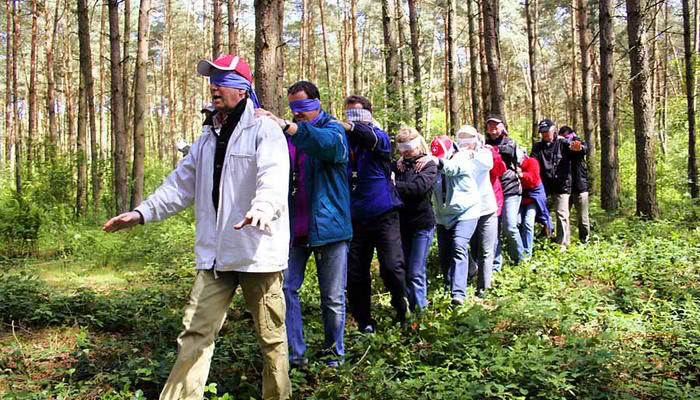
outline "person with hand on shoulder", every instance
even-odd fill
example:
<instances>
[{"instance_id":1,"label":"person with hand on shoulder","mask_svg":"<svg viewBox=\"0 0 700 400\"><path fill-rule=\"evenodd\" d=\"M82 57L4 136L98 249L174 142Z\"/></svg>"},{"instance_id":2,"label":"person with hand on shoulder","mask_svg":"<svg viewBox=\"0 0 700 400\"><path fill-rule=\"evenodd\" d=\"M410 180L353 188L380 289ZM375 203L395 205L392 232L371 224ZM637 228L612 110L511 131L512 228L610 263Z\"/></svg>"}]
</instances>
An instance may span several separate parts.
<instances>
[{"instance_id":1,"label":"person with hand on shoulder","mask_svg":"<svg viewBox=\"0 0 700 400\"><path fill-rule=\"evenodd\" d=\"M552 199L556 215L556 235L555 240L563 252L570 246L569 201L572 189L571 160L579 153L584 151L585 147L580 141L568 139L556 134L556 125L551 119L543 119L539 125L539 131L542 139L533 146L532 155L537 159L540 166L540 174L546 192Z\"/></svg>"},{"instance_id":2,"label":"person with hand on shoulder","mask_svg":"<svg viewBox=\"0 0 700 400\"><path fill-rule=\"evenodd\" d=\"M377 326L371 312L371 281L370 268L375 249L378 257L380 275L391 296L391 304L395 311L394 321L401 323L405 321L407 311L405 267L399 222L399 209L402 204L391 179L390 167L392 152L391 142L388 134L375 125L372 115L372 104L363 96L349 96L344 100L346 121L341 122L345 129L350 147L350 159L348 167L348 178L350 183L352 224L354 235L350 245L348 257L348 304L361 332L370 333L375 332Z\"/></svg>"},{"instance_id":3,"label":"person with hand on shoulder","mask_svg":"<svg viewBox=\"0 0 700 400\"><path fill-rule=\"evenodd\" d=\"M350 196L347 175L349 148L343 127L337 120L322 109L319 90L312 82L299 81L288 88L288 102L294 117L293 121L288 121L262 109L257 110L257 115L270 117L286 133L287 139L291 169L289 201L291 220L291 240L289 252L289 265L284 277L284 293L287 305L286 320L292 366L299 366L307 363L299 290L304 280L308 258L313 252L316 262L322 315L324 327L324 350L327 354L325 361L328 366L337 366L345 360L344 331L346 313L345 298L348 244L352 236L350 209Z\"/></svg>"},{"instance_id":4,"label":"person with hand on shoulder","mask_svg":"<svg viewBox=\"0 0 700 400\"><path fill-rule=\"evenodd\" d=\"M424 139L415 128L402 128L396 136L396 142L401 156L401 168L396 163L392 163L392 173L396 188L404 205L399 212L400 217L401 239L406 267L406 281L409 309L413 312L419 312L428 306L427 291L426 262L433 240L434 231L436 222L431 202L432 190L437 177L437 165L432 162L428 163L420 170L416 167L417 160L427 155L429 151Z\"/></svg>"},{"instance_id":5,"label":"person with hand on shoulder","mask_svg":"<svg viewBox=\"0 0 700 400\"><path fill-rule=\"evenodd\" d=\"M439 176L433 188L433 201L437 223L437 231L440 261L447 290L452 298L452 305L462 305L465 301L469 264L469 243L482 214L482 201L478 178L481 174L486 173L494 166L491 150L484 148L477 150L469 148L473 141L467 129L458 131L457 140L458 152L453 153L452 141L446 137L437 137L431 146L433 155L425 156L418 161L420 167L430 161L438 165Z\"/></svg>"}]
</instances>

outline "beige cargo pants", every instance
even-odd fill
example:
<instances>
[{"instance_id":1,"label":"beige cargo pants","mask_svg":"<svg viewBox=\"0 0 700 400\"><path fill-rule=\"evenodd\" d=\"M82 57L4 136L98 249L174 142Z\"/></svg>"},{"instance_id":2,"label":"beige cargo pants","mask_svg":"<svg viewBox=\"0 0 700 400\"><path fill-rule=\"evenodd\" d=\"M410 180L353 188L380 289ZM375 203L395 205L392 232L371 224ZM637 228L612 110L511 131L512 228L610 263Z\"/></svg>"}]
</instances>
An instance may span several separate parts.
<instances>
[{"instance_id":1,"label":"beige cargo pants","mask_svg":"<svg viewBox=\"0 0 700 400\"><path fill-rule=\"evenodd\" d=\"M263 399L288 399L291 394L291 385L288 375L288 349L285 322L285 304L282 289L283 272L263 273L219 272L215 275L211 270L199 270L196 276L188 303L185 307L183 321L184 328L178 337L178 356L160 396L160 400L201 400L208 375L216 336L223 324L237 286L241 286L248 310L252 313L257 336L263 355Z\"/></svg>"}]
</instances>

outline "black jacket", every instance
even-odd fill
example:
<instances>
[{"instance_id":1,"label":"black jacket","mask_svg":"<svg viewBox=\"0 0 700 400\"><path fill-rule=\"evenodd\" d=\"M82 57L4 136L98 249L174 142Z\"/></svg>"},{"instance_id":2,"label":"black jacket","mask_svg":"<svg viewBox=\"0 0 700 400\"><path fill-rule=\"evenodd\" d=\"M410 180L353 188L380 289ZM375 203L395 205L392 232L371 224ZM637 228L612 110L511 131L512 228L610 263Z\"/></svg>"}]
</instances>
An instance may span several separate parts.
<instances>
[{"instance_id":1,"label":"black jacket","mask_svg":"<svg viewBox=\"0 0 700 400\"><path fill-rule=\"evenodd\" d=\"M578 193L583 184L587 190L588 181L585 160L585 155L587 151L587 145L582 143L582 151L570 151L571 140L562 137L558 137L551 142L540 141L533 146L532 152L532 156L536 158L540 165L540 174L547 194L571 194L574 186L574 180L572 177L573 164L575 166L577 178L574 192ZM583 181L579 178L585 177ZM579 140L577 137L572 140Z\"/></svg>"},{"instance_id":2,"label":"black jacket","mask_svg":"<svg viewBox=\"0 0 700 400\"><path fill-rule=\"evenodd\" d=\"M506 171L500 178L504 197L522 194L522 188L517 173L518 164L517 161L517 146L514 140L506 135L503 134L494 140L487 136L486 143L488 144L497 147L502 158L507 167Z\"/></svg>"},{"instance_id":3,"label":"black jacket","mask_svg":"<svg viewBox=\"0 0 700 400\"><path fill-rule=\"evenodd\" d=\"M571 156L571 164L572 186L572 193L581 193L589 191L589 181L586 160L586 156L588 153L588 147L586 143L582 141L582 146L581 151L575 152L570 152ZM580 140L576 135L575 140Z\"/></svg>"},{"instance_id":4,"label":"black jacket","mask_svg":"<svg viewBox=\"0 0 700 400\"><path fill-rule=\"evenodd\" d=\"M399 171L396 166L396 163L392 163L392 170L395 174L395 186L403 202L403 206L400 210L400 222L402 230L408 229L413 230L429 229L435 226L436 222L431 201L432 189L437 177L438 169L434 163L430 162L419 173L415 171L415 162L421 156L404 160L404 172Z\"/></svg>"}]
</instances>

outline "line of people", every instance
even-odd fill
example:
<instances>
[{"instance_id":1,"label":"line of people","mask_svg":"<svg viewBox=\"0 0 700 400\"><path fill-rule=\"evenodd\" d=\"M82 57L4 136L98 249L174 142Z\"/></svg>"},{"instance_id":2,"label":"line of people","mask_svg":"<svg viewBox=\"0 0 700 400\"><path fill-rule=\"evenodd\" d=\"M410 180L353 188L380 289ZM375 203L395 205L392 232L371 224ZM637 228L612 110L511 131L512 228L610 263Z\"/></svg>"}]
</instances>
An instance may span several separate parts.
<instances>
[{"instance_id":1,"label":"line of people","mask_svg":"<svg viewBox=\"0 0 700 400\"><path fill-rule=\"evenodd\" d=\"M300 81L287 88L288 103L294 118L290 121L262 108L256 97L248 64L238 56L226 55L212 61L201 60L196 71L209 79L212 101L200 134L183 160L157 190L139 206L106 222L103 230L111 232L135 225L163 220L194 203L196 219L195 253L197 273L183 321L184 328L178 337L178 356L160 399L201 399L217 335L235 290L240 285L264 355L263 398L289 398L291 390L287 368L308 363L300 294L308 259L314 254L324 329L324 360L329 367L341 364L345 358L346 303L361 333L374 333L378 328L372 312L371 263L376 250L380 275L391 296L395 323L404 323L408 312L419 312L428 307L426 261L436 231L443 284L454 305L464 304L469 280L476 278L476 295L483 298L491 286L491 275L504 266L500 236L513 265L531 257L536 221L543 224L546 237L553 232L545 193L552 194L557 217L557 242L564 248L569 245L568 202L572 193L580 212L587 209L585 146L567 126L555 138L553 121L541 121L542 141L533 148L532 158L509 136L501 116L488 116L486 137L470 126L461 127L453 137L439 136L429 145L414 128L403 128L395 135L400 158L394 162L391 139L373 118L371 102L361 96L349 96L344 100L345 116L343 122L323 111L319 90L312 82ZM580 218L580 239L585 242L589 233L587 216Z\"/></svg>"}]
</instances>

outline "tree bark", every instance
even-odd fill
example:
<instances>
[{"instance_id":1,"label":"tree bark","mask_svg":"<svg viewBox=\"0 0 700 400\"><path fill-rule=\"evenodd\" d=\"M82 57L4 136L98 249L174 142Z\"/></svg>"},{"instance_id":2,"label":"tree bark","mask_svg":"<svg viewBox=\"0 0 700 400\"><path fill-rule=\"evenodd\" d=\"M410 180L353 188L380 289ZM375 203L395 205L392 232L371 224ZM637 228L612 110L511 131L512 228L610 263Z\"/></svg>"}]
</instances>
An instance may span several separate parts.
<instances>
[{"instance_id":1,"label":"tree bark","mask_svg":"<svg viewBox=\"0 0 700 400\"><path fill-rule=\"evenodd\" d=\"M328 48L326 36L326 29L324 11L324 7L323 5L325 0L319 0L319 10L320 14L322 31L323 43L324 56L326 75L327 86L329 90L329 110L333 111L333 89L331 83L331 79L329 63L328 54Z\"/></svg>"},{"instance_id":2,"label":"tree bark","mask_svg":"<svg viewBox=\"0 0 700 400\"><path fill-rule=\"evenodd\" d=\"M278 110L280 105L278 95L281 91L281 79L277 73L278 63L278 47L282 46L282 36L280 16L284 8L284 0L255 0L256 31L255 38L255 78L257 95L263 107L270 110Z\"/></svg>"},{"instance_id":3,"label":"tree bark","mask_svg":"<svg viewBox=\"0 0 700 400\"><path fill-rule=\"evenodd\" d=\"M695 108L696 103L695 96L695 61L696 55L694 50L691 46L690 15L690 11L689 0L682 0L685 60L685 74L688 121L688 182L691 198L698 199L698 173L696 149L695 126Z\"/></svg>"},{"instance_id":4,"label":"tree bark","mask_svg":"<svg viewBox=\"0 0 700 400\"><path fill-rule=\"evenodd\" d=\"M12 71L11 67L12 63L12 41L9 36L9 33L12 32L12 24L13 22L10 2L11 0L5 0L6 22L5 30L8 34L6 40L6 52L7 56L5 64L6 68L5 95L5 127L4 148L5 152L4 157L5 163L7 166L11 165L13 140L12 134L13 130L12 126L13 122L12 118L14 98L11 95L12 88L11 85L12 80L11 77Z\"/></svg>"},{"instance_id":5,"label":"tree bark","mask_svg":"<svg viewBox=\"0 0 700 400\"><path fill-rule=\"evenodd\" d=\"M29 111L28 115L29 123L27 138L27 178L31 180L34 154L33 144L33 136L37 134L37 118L36 91L36 69L37 25L38 14L37 7L37 0L31 0L32 13L31 37L30 66L29 91L28 95L29 99Z\"/></svg>"},{"instance_id":6,"label":"tree bark","mask_svg":"<svg viewBox=\"0 0 700 400\"><path fill-rule=\"evenodd\" d=\"M222 19L221 0L213 0L213 26L212 49L212 60L218 58L221 54L222 23Z\"/></svg>"},{"instance_id":7,"label":"tree bark","mask_svg":"<svg viewBox=\"0 0 700 400\"><path fill-rule=\"evenodd\" d=\"M422 118L423 112L422 107L423 101L420 56L420 36L417 12L416 9L416 0L408 0L409 14L409 26L411 38L412 65L413 77L414 109L415 128L421 133L423 133L423 122Z\"/></svg>"},{"instance_id":8,"label":"tree bark","mask_svg":"<svg viewBox=\"0 0 700 400\"><path fill-rule=\"evenodd\" d=\"M571 88L570 95L566 97L569 99L570 113L570 124L573 129L578 129L578 84L576 67L578 60L576 45L577 38L576 29L576 17L577 13L576 4L576 0L571 0L570 6L571 12L570 24L571 46L570 64L571 72Z\"/></svg>"},{"instance_id":9,"label":"tree bark","mask_svg":"<svg viewBox=\"0 0 700 400\"><path fill-rule=\"evenodd\" d=\"M129 93L130 95L130 87L129 83L130 73L129 67L130 61L130 37L131 31L130 27L131 17L131 0L123 0L124 6L123 50L121 63L122 71L122 85L123 107L125 126L124 124L126 138L125 159L128 160L131 158L131 125L125 122L132 120L129 116L130 102Z\"/></svg>"},{"instance_id":10,"label":"tree bark","mask_svg":"<svg viewBox=\"0 0 700 400\"><path fill-rule=\"evenodd\" d=\"M227 9L228 25L227 23L228 31L228 50L229 54L236 55L238 54L237 35L237 27L236 14L234 0L227 0Z\"/></svg>"},{"instance_id":11,"label":"tree bark","mask_svg":"<svg viewBox=\"0 0 700 400\"><path fill-rule=\"evenodd\" d=\"M469 41L470 69L470 88L471 92L472 120L472 124L475 128L479 126L480 118L480 105L478 79L478 74L479 56L475 25L475 17L473 7L474 0L467 0L468 23Z\"/></svg>"},{"instance_id":12,"label":"tree bark","mask_svg":"<svg viewBox=\"0 0 700 400\"><path fill-rule=\"evenodd\" d=\"M659 216L659 210L656 197L656 178L655 151L652 119L649 104L649 71L643 21L642 7L639 0L626 0L627 10L627 26L634 116L636 159L636 192L637 214L650 218L655 218Z\"/></svg>"},{"instance_id":13,"label":"tree bark","mask_svg":"<svg viewBox=\"0 0 700 400\"><path fill-rule=\"evenodd\" d=\"M145 134L146 116L148 105L147 80L147 65L149 30L149 14L151 6L151 0L141 0L140 3L138 25L137 54L135 70L135 79L134 88L135 92L134 105L134 153L132 176L132 188L130 205L132 209L139 205L143 201L144 185Z\"/></svg>"},{"instance_id":14,"label":"tree bark","mask_svg":"<svg viewBox=\"0 0 700 400\"><path fill-rule=\"evenodd\" d=\"M600 124L601 146L601 206L604 210L613 211L617 209L619 204L619 164L614 113L614 104L615 99L614 86L614 42L615 38L613 32L612 13L614 9L612 0L599 0L600 51L600 75L601 79L600 90Z\"/></svg>"},{"instance_id":15,"label":"tree bark","mask_svg":"<svg viewBox=\"0 0 700 400\"><path fill-rule=\"evenodd\" d=\"M588 22L588 11L586 2L583 0L577 0L577 17L580 49L581 53L581 64L582 111L584 135L585 140L588 146L588 150L586 162L589 174L589 193L595 193L596 161L596 150L593 125L591 95L592 91L592 56L591 52L592 38L592 34Z\"/></svg>"},{"instance_id":16,"label":"tree bark","mask_svg":"<svg viewBox=\"0 0 700 400\"><path fill-rule=\"evenodd\" d=\"M76 148L76 169L77 173L76 192L75 215L82 216L85 210L87 189L87 162L86 147L87 125L87 102L85 86L85 78L82 72L82 64L81 66L81 72L79 76L78 116ZM86 0L78 0L79 4ZM80 18L80 10L78 13ZM82 48L79 50L82 52Z\"/></svg>"},{"instance_id":17,"label":"tree bark","mask_svg":"<svg viewBox=\"0 0 700 400\"><path fill-rule=\"evenodd\" d=\"M123 89L120 62L121 58L120 45L119 20L119 14L118 9L120 0L108 0L109 14L110 44L111 92L111 100L112 127L114 140L112 144L113 162L113 166L115 209L116 213L119 214L128 211L128 205L127 163L125 156L126 138L124 114L124 98L121 92Z\"/></svg>"},{"instance_id":18,"label":"tree bark","mask_svg":"<svg viewBox=\"0 0 700 400\"><path fill-rule=\"evenodd\" d=\"M359 67L360 69L359 58L358 42L357 31L357 23L356 4L357 0L351 0L351 28L352 36L353 58L352 68L353 72L353 90L355 94L360 94L360 84Z\"/></svg>"},{"instance_id":19,"label":"tree bark","mask_svg":"<svg viewBox=\"0 0 700 400\"><path fill-rule=\"evenodd\" d=\"M17 0L12 0L13 5L12 10L13 21L12 58L12 76L13 114L13 130L15 158L15 181L17 194L21 194L22 190L22 137L19 116L19 106L18 101L19 97L17 79L17 61L20 38L20 25L19 14L17 8Z\"/></svg>"},{"instance_id":20,"label":"tree bark","mask_svg":"<svg viewBox=\"0 0 700 400\"><path fill-rule=\"evenodd\" d=\"M301 16L300 21L299 44L298 60L299 66L299 79L301 80L306 79L305 58L307 54L306 47L307 49L306 24L307 16L309 9L307 2L307 0L301 0Z\"/></svg>"},{"instance_id":21,"label":"tree bark","mask_svg":"<svg viewBox=\"0 0 700 400\"><path fill-rule=\"evenodd\" d=\"M98 205L101 186L101 178L98 173L98 166L100 157L97 145L97 133L95 117L94 90L94 80L92 74L92 59L90 39L90 32L89 11L87 7L87 0L78 0L79 43L80 45L80 63L81 77L84 85L85 103L85 108L86 117L89 123L90 135L92 198L93 213L96 214ZM78 152L79 157L87 156L86 143L83 141L83 153ZM86 157L82 161L86 163Z\"/></svg>"},{"instance_id":22,"label":"tree bark","mask_svg":"<svg viewBox=\"0 0 700 400\"><path fill-rule=\"evenodd\" d=\"M497 114L505 119L504 96L500 73L500 61L499 38L498 29L500 25L499 20L499 0L492 0L490 1L483 1L484 21L484 39L486 58L488 66L490 92L491 96L491 103L490 112Z\"/></svg>"},{"instance_id":23,"label":"tree bark","mask_svg":"<svg viewBox=\"0 0 700 400\"><path fill-rule=\"evenodd\" d=\"M456 132L459 127L459 119L457 106L456 79L456 71L457 67L455 43L456 31L456 0L449 0L448 7L448 30L447 41L448 53L447 57L448 75L448 82L447 82L449 101L449 132Z\"/></svg>"},{"instance_id":24,"label":"tree bark","mask_svg":"<svg viewBox=\"0 0 700 400\"><path fill-rule=\"evenodd\" d=\"M392 20L395 14L393 0L382 0L382 12L384 40L384 48L386 72L387 110L398 110L400 106L400 101L399 97L400 91L400 85L398 65L398 56L395 24ZM399 121L395 114L391 112L387 126L387 130L392 138L398 130L399 126Z\"/></svg>"},{"instance_id":25,"label":"tree bark","mask_svg":"<svg viewBox=\"0 0 700 400\"><path fill-rule=\"evenodd\" d=\"M478 18L479 30L479 57L481 80L480 78L481 86L481 95L483 111L485 116L491 113L491 96L489 88L489 79L485 48L484 37L483 5L484 1L485 0L476 0L479 6Z\"/></svg>"},{"instance_id":26,"label":"tree bark","mask_svg":"<svg viewBox=\"0 0 700 400\"><path fill-rule=\"evenodd\" d=\"M537 26L536 22L538 19L538 0L525 0L525 7L528 39L529 59L530 67L529 71L530 75L531 111L531 141L533 145L539 140L538 126L539 120L538 88L537 67L537 52L538 48L537 43Z\"/></svg>"},{"instance_id":27,"label":"tree bark","mask_svg":"<svg viewBox=\"0 0 700 400\"><path fill-rule=\"evenodd\" d=\"M100 30L99 49L99 93L99 106L98 110L99 120L99 126L98 130L100 139L99 153L101 158L106 145L103 138L105 129L104 114L105 101L104 90L105 75L104 70L104 65L105 43L104 38L106 34L106 15L107 7L104 1L101 6Z\"/></svg>"}]
</instances>

